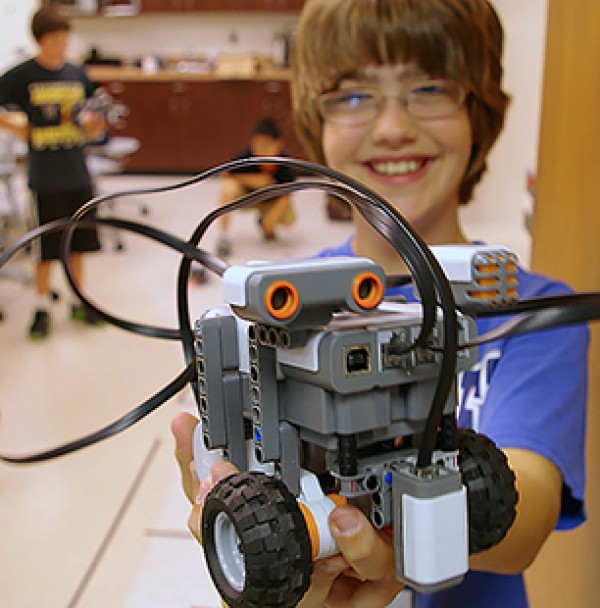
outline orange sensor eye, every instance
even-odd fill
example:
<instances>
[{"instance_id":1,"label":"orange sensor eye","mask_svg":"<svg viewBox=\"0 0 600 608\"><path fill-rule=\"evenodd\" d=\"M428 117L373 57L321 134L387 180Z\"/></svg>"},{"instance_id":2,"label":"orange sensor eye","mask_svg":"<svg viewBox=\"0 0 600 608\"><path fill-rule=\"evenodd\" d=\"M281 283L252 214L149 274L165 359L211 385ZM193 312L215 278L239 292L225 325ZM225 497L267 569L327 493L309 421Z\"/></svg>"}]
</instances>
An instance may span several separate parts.
<instances>
[{"instance_id":1,"label":"orange sensor eye","mask_svg":"<svg viewBox=\"0 0 600 608\"><path fill-rule=\"evenodd\" d=\"M376 274L369 272L363 272L355 277L352 286L352 295L354 300L361 308L368 309L375 308L381 301L384 294L384 290L382 282Z\"/></svg>"},{"instance_id":2,"label":"orange sensor eye","mask_svg":"<svg viewBox=\"0 0 600 608\"><path fill-rule=\"evenodd\" d=\"M300 299L296 288L291 282L280 280L271 284L266 290L264 296L264 304L267 311L272 317L278 320L288 320L298 311Z\"/></svg>"}]
</instances>

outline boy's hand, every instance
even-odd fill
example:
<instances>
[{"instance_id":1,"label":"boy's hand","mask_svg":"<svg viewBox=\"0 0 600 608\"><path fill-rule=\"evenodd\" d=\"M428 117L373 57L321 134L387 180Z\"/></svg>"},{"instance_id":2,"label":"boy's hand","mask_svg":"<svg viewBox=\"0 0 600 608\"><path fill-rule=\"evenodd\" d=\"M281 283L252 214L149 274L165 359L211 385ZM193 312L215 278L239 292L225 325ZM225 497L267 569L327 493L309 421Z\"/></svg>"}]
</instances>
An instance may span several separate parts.
<instances>
[{"instance_id":1,"label":"boy's hand","mask_svg":"<svg viewBox=\"0 0 600 608\"><path fill-rule=\"evenodd\" d=\"M188 520L188 527L198 542L202 544L201 522L202 518L202 508L205 497L215 484L222 479L231 475L238 470L231 463L225 462L216 462L211 469L211 475L202 480L198 480L193 454L193 434L198 421L192 414L181 413L172 421L171 429L176 441L175 455L180 471L183 490L192 505L192 511Z\"/></svg>"},{"instance_id":2,"label":"boy's hand","mask_svg":"<svg viewBox=\"0 0 600 608\"><path fill-rule=\"evenodd\" d=\"M385 534L376 531L358 508L350 506L342 506L333 510L329 517L329 525L341 554L315 561L311 586L298 607L303 608L315 608L323 606L330 608L382 608L392 602L404 586L395 579L394 553L392 539Z\"/></svg>"},{"instance_id":3,"label":"boy's hand","mask_svg":"<svg viewBox=\"0 0 600 608\"><path fill-rule=\"evenodd\" d=\"M351 506L342 506L333 510L329 517L330 527L341 553L315 562L311 585L298 608L382 608L388 605L404 587L395 578L394 553L392 539L385 534L375 530L359 509ZM176 441L175 454L179 467L184 491L193 506L188 522L189 529L197 540L201 543L202 502L210 490L218 481L236 472L235 467L228 462L216 462L211 469L211 476L199 481L195 469L192 446L194 430L198 422L194 416L183 412L172 421L171 428Z\"/></svg>"},{"instance_id":4,"label":"boy's hand","mask_svg":"<svg viewBox=\"0 0 600 608\"><path fill-rule=\"evenodd\" d=\"M0 110L0 128L6 129L18 138L24 141L27 141L29 137L30 127L28 122L25 116L19 112L7 112L1 109Z\"/></svg>"},{"instance_id":5,"label":"boy's hand","mask_svg":"<svg viewBox=\"0 0 600 608\"><path fill-rule=\"evenodd\" d=\"M84 110L78 115L78 123L88 140L92 141L101 139L105 134L108 129L108 124L106 118L101 114L97 112Z\"/></svg>"}]
</instances>

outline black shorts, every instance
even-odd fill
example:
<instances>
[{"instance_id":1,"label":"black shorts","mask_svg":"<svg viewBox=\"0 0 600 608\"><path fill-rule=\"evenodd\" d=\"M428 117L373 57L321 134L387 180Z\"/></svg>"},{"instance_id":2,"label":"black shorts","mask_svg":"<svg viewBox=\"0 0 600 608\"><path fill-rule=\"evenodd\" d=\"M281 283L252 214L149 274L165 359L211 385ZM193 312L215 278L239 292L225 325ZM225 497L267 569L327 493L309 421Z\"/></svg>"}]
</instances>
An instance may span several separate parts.
<instances>
[{"instance_id":1,"label":"black shorts","mask_svg":"<svg viewBox=\"0 0 600 608\"><path fill-rule=\"evenodd\" d=\"M54 220L69 217L86 202L92 198L94 193L91 189L78 191L56 192L33 192L33 198L35 202L38 221L41 226ZM97 228L78 229L74 232L70 250L77 253L98 251L101 247ZM52 233L41 238L40 258L44 261L61 259L61 243L62 231ZM85 215L85 219L95 217L95 212L91 212Z\"/></svg>"}]
</instances>

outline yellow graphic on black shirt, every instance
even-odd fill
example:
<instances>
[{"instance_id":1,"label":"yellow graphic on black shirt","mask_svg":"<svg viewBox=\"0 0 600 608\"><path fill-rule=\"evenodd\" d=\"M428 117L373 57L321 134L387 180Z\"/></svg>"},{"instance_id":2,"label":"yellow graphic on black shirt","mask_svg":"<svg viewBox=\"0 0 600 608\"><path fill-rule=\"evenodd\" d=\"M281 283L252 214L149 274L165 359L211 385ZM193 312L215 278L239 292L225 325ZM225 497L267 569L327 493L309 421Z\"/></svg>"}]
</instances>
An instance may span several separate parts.
<instances>
[{"instance_id":1,"label":"yellow graphic on black shirt","mask_svg":"<svg viewBox=\"0 0 600 608\"><path fill-rule=\"evenodd\" d=\"M29 88L30 103L41 109L42 114L50 124L44 126L34 125L31 130L31 145L34 150L69 148L84 146L85 140L84 132L72 121L72 113L74 105L86 99L83 85L79 82L58 81L56 82L48 82L32 83Z\"/></svg>"}]
</instances>

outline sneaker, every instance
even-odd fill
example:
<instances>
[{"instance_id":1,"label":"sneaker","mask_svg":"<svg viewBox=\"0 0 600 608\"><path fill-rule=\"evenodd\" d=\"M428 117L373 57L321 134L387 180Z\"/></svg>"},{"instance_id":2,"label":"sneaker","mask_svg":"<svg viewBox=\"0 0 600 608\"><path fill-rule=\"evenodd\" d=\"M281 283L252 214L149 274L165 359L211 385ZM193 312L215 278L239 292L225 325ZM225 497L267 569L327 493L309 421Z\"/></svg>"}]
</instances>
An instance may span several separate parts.
<instances>
[{"instance_id":1,"label":"sneaker","mask_svg":"<svg viewBox=\"0 0 600 608\"><path fill-rule=\"evenodd\" d=\"M262 231L263 241L273 241L277 240L275 232L271 229L267 229L264 223L264 219L260 216L258 223Z\"/></svg>"},{"instance_id":2,"label":"sneaker","mask_svg":"<svg viewBox=\"0 0 600 608\"><path fill-rule=\"evenodd\" d=\"M205 267L200 265L194 265L191 270L190 275L190 282L195 285L199 285L204 284L208 282L208 274Z\"/></svg>"},{"instance_id":3,"label":"sneaker","mask_svg":"<svg viewBox=\"0 0 600 608\"><path fill-rule=\"evenodd\" d=\"M74 321L79 321L87 325L100 327L105 325L105 321L93 313L93 312L83 305L72 305L71 310L71 319Z\"/></svg>"},{"instance_id":4,"label":"sneaker","mask_svg":"<svg viewBox=\"0 0 600 608\"><path fill-rule=\"evenodd\" d=\"M50 317L47 311L41 309L37 309L34 314L34 318L29 331L29 336L32 341L41 341L48 337L50 329Z\"/></svg>"},{"instance_id":5,"label":"sneaker","mask_svg":"<svg viewBox=\"0 0 600 608\"><path fill-rule=\"evenodd\" d=\"M221 235L217 243L216 252L218 256L222 258L226 258L230 256L232 251L232 247L230 239L227 236Z\"/></svg>"}]
</instances>

